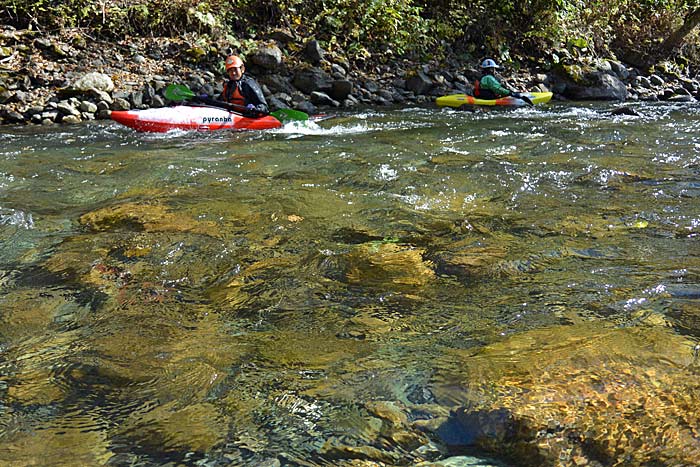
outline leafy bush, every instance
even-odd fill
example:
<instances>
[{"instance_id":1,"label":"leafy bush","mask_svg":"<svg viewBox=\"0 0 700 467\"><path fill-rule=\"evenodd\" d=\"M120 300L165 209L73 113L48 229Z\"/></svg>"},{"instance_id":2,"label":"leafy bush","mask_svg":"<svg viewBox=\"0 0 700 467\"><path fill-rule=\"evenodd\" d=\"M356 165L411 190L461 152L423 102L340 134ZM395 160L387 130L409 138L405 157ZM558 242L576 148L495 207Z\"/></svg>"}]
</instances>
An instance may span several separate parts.
<instances>
[{"instance_id":1,"label":"leafy bush","mask_svg":"<svg viewBox=\"0 0 700 467\"><path fill-rule=\"evenodd\" d=\"M329 51L339 51L350 58L372 58L373 62L390 59L407 54L447 55L452 52L468 54L476 59L489 55L501 61L536 60L562 50L575 54L627 58L636 55L657 56L659 43L681 24L685 13L698 8L696 0L504 0L497 2L490 0L238 0L233 5L227 0L134 0L0 0L0 14L5 24L51 32L64 28L83 28L94 36L106 38L128 35L163 36L196 33L231 37L240 40L260 38L276 28L294 32L300 39L314 37ZM699 55L698 34L691 34L689 43L682 51L687 60L697 61Z\"/></svg>"},{"instance_id":2,"label":"leafy bush","mask_svg":"<svg viewBox=\"0 0 700 467\"><path fill-rule=\"evenodd\" d=\"M230 8L230 3L222 0L202 2L194 0L144 0L128 1L64 0L60 2L48 0L0 0L0 9L3 23L13 25L19 28L32 28L41 30L54 31L66 28L85 28L99 36L108 37L117 37L125 35L144 35L167 36L180 34L190 31L201 32L224 26L218 18L223 17Z\"/></svg>"}]
</instances>

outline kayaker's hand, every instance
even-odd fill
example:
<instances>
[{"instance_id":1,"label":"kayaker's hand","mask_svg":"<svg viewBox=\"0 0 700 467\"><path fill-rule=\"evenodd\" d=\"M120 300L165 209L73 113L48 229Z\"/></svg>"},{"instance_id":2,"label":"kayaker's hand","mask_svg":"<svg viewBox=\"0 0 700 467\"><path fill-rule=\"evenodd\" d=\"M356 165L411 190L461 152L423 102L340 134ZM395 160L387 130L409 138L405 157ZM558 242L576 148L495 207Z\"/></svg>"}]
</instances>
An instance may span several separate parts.
<instances>
[{"instance_id":1,"label":"kayaker's hand","mask_svg":"<svg viewBox=\"0 0 700 467\"><path fill-rule=\"evenodd\" d=\"M247 104L243 113L245 117L258 117L260 113L256 110L255 105L251 104Z\"/></svg>"}]
</instances>

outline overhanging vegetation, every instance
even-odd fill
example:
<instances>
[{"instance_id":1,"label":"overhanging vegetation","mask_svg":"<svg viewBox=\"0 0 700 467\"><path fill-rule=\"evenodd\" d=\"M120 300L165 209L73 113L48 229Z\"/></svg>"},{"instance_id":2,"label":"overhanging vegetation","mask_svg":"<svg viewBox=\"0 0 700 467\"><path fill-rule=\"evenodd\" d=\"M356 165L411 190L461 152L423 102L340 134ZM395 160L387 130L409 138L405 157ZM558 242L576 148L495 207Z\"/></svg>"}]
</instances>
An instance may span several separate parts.
<instances>
[{"instance_id":1,"label":"overhanging vegetation","mask_svg":"<svg viewBox=\"0 0 700 467\"><path fill-rule=\"evenodd\" d=\"M316 38L328 51L337 51L350 60L390 61L397 57L442 58L454 54L477 58L489 55L503 62L541 61L555 63L565 57L594 57L617 58L639 66L650 66L663 60L674 59L685 71L700 64L700 39L695 26L700 20L700 10L694 0L507 0L496 2L481 0L240 0L236 1L152 0L123 1L111 0L68 0L61 2L46 0L0 0L0 12L4 24L50 32L68 28L80 28L91 36L107 39L128 36L168 36L189 33L205 37L230 37L235 44L250 39L264 39L272 31L281 29L292 32L299 38Z\"/></svg>"}]
</instances>

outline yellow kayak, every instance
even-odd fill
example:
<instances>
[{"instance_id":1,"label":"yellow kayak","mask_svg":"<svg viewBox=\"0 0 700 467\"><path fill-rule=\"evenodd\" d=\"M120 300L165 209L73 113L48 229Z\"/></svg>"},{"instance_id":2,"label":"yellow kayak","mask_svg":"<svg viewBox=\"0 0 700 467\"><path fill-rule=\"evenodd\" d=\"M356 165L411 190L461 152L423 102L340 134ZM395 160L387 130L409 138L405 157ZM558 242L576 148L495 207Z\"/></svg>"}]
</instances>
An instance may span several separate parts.
<instances>
[{"instance_id":1,"label":"yellow kayak","mask_svg":"<svg viewBox=\"0 0 700 467\"><path fill-rule=\"evenodd\" d=\"M436 104L440 107L451 107L458 108L464 105L499 106L507 106L518 107L528 105L524 100L509 96L496 99L481 99L465 94L454 94L436 98ZM541 104L549 102L552 97L552 92L527 92L522 94L529 97L533 104Z\"/></svg>"}]
</instances>

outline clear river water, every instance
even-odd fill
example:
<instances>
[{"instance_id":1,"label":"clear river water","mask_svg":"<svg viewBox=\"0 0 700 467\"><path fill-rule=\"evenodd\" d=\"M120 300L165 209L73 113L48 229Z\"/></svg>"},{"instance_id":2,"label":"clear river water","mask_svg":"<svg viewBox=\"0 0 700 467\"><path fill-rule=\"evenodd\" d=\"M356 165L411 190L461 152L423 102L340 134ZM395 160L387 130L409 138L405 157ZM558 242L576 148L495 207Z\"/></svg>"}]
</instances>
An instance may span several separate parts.
<instances>
[{"instance_id":1,"label":"clear river water","mask_svg":"<svg viewBox=\"0 0 700 467\"><path fill-rule=\"evenodd\" d=\"M700 361L700 108L695 104L631 104L638 116L613 116L617 104L569 103L471 113L421 108L343 112L326 121L262 132L142 134L108 121L49 127L3 127L0 136L0 465L187 466L433 465L442 461L464 466L483 458L496 465L695 465L700 461Z\"/></svg>"}]
</instances>

